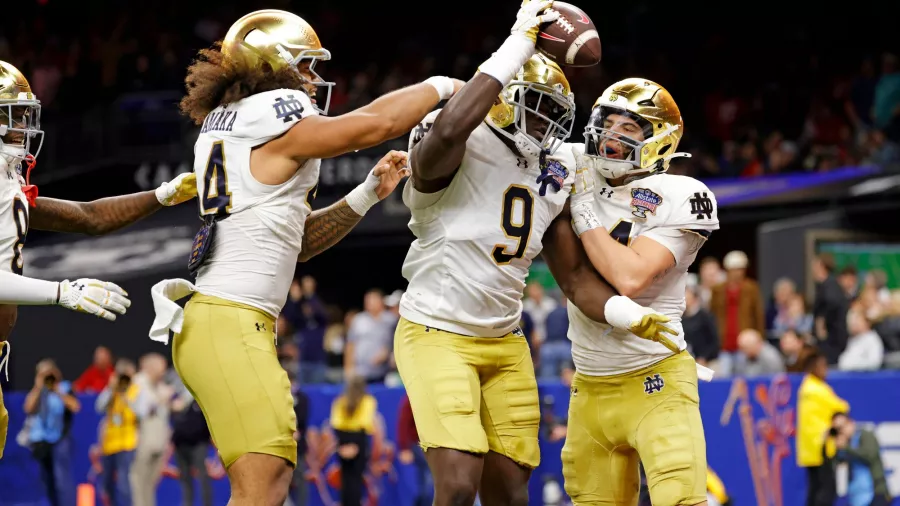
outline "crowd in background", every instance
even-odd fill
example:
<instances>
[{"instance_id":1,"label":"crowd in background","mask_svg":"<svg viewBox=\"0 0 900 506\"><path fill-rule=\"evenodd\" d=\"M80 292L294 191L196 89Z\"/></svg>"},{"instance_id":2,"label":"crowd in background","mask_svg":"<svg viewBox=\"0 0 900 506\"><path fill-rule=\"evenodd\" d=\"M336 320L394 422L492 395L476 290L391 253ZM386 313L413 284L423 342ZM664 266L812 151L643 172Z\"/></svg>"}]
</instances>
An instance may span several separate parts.
<instances>
[{"instance_id":1,"label":"crowd in background","mask_svg":"<svg viewBox=\"0 0 900 506\"><path fill-rule=\"evenodd\" d=\"M792 24L790 16L765 21L791 26L783 32L773 26L763 34L707 26L684 36L684 44L644 47L652 41L636 38L654 9L636 0L615 24L599 18L604 45L604 61L597 67L567 70L576 96L578 118L573 139L577 141L595 98L613 81L638 74L663 83L678 100L687 124L682 148L694 153L693 159L679 159L674 170L704 177L747 177L797 171L823 171L854 164L888 164L900 161L900 70L897 55L857 44L841 44L842 38L821 26ZM98 2L90 7L84 23L67 23L69 6L56 2L38 2L24 5L25 12L0 33L0 60L9 61L26 73L44 107L44 122L67 126L66 131L81 137L106 126L97 110L112 107L128 112L137 109L134 94L173 91L164 108L174 111L187 66L198 50L222 38L231 23L254 6L223 1L214 8L171 0L150 4ZM364 105L381 94L439 73L466 79L500 42L505 28L502 9L476 19L446 13L442 26L453 37L435 38L429 25L397 13L405 27L403 37L361 51L357 39L342 34L364 33L386 13L374 11L347 16L340 9L281 0L264 5L289 9L308 17L335 58L321 67L322 75L336 82L331 101L332 115ZM779 57L761 59L770 44ZM765 72L747 72L747 65L765 66ZM825 35L836 47L815 43ZM47 150L64 139L48 138ZM666 17L683 15L669 11ZM76 163L84 163L83 152Z\"/></svg>"}]
</instances>

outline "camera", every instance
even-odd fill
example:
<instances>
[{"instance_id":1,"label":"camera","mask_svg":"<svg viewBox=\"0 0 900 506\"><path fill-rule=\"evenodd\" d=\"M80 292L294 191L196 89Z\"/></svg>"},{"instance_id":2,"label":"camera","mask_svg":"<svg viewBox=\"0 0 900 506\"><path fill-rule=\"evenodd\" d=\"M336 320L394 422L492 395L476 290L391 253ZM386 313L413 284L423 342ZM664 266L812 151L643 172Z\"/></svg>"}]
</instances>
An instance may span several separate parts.
<instances>
[{"instance_id":1,"label":"camera","mask_svg":"<svg viewBox=\"0 0 900 506\"><path fill-rule=\"evenodd\" d=\"M838 429L834 427L832 427L831 429L830 427L829 433L828 433L830 437L836 437L839 433Z\"/></svg>"},{"instance_id":2,"label":"camera","mask_svg":"<svg viewBox=\"0 0 900 506\"><path fill-rule=\"evenodd\" d=\"M58 381L55 375L50 374L52 375L47 375L44 379L44 387L48 389L53 389L57 383Z\"/></svg>"},{"instance_id":3,"label":"camera","mask_svg":"<svg viewBox=\"0 0 900 506\"><path fill-rule=\"evenodd\" d=\"M126 390L131 384L132 379L130 375L126 374L122 374L118 376L117 389L120 390Z\"/></svg>"}]
</instances>

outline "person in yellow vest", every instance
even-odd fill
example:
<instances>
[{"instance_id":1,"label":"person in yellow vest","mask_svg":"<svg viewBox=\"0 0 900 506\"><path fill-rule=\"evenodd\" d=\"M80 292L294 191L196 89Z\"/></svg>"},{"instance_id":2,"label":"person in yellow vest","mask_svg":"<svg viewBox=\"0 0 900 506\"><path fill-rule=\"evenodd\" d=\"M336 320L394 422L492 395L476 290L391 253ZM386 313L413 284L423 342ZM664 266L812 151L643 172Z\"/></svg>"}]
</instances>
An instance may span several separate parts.
<instances>
[{"instance_id":1,"label":"person in yellow vest","mask_svg":"<svg viewBox=\"0 0 900 506\"><path fill-rule=\"evenodd\" d=\"M129 480L129 473L134 457L138 436L138 419L135 408L139 393L139 387L131 381L136 371L134 363L126 359L121 359L116 363L115 372L111 377L108 385L98 396L95 407L98 413L103 414L99 432L99 441L102 457L102 488L108 499L106 503L111 506L130 506L132 502Z\"/></svg>"},{"instance_id":2,"label":"person in yellow vest","mask_svg":"<svg viewBox=\"0 0 900 506\"><path fill-rule=\"evenodd\" d=\"M341 468L341 505L346 506L361 506L364 488L364 474L369 458L369 437L373 434L375 427L375 416L377 409L377 402L374 397L367 393L365 377L354 376L348 379L345 392L332 403L330 422L338 442L338 452Z\"/></svg>"},{"instance_id":3,"label":"person in yellow vest","mask_svg":"<svg viewBox=\"0 0 900 506\"><path fill-rule=\"evenodd\" d=\"M836 395L832 389L826 382L828 368L827 357L817 350L808 357L804 368L806 374L798 390L796 450L798 467L807 468L808 484L807 506L830 506L837 497L834 471L832 465L825 461L825 442L835 414L849 412L850 406L846 401Z\"/></svg>"},{"instance_id":4,"label":"person in yellow vest","mask_svg":"<svg viewBox=\"0 0 900 506\"><path fill-rule=\"evenodd\" d=\"M732 503L723 482L711 468L707 468L707 506L730 506Z\"/></svg>"}]
</instances>

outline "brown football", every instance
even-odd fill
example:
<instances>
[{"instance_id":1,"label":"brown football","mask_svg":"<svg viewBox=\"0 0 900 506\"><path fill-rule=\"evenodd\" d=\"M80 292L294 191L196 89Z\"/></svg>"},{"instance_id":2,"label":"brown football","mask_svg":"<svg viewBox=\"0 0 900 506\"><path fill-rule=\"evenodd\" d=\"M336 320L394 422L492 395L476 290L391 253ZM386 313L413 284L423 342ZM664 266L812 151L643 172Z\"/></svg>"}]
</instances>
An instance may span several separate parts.
<instances>
[{"instance_id":1,"label":"brown football","mask_svg":"<svg viewBox=\"0 0 900 506\"><path fill-rule=\"evenodd\" d=\"M579 8L569 3L554 1L550 9L559 13L559 19L551 23L543 24L538 35L536 47L542 53L561 66L582 67L596 65L601 60L601 42L595 26L589 17Z\"/></svg>"}]
</instances>

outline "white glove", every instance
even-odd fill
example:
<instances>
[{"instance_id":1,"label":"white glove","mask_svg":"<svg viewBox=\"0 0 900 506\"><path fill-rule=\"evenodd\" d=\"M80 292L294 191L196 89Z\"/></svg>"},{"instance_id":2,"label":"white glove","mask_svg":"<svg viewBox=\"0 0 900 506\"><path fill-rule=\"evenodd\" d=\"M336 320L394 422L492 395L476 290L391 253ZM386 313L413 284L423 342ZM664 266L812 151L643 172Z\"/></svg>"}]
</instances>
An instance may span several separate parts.
<instances>
[{"instance_id":1,"label":"white glove","mask_svg":"<svg viewBox=\"0 0 900 506\"><path fill-rule=\"evenodd\" d=\"M197 196L196 175L192 172L190 173L183 173L179 175L172 180L161 185L155 190L156 197L160 204L164 206L173 206L190 200Z\"/></svg>"},{"instance_id":2,"label":"white glove","mask_svg":"<svg viewBox=\"0 0 900 506\"><path fill-rule=\"evenodd\" d=\"M628 331L640 338L656 342L661 344L674 353L679 353L680 349L666 334L676 336L677 332L664 324L670 321L668 317L649 308L641 306L626 296L613 296L607 302L604 308L604 313L608 324L616 328Z\"/></svg>"},{"instance_id":3,"label":"white glove","mask_svg":"<svg viewBox=\"0 0 900 506\"><path fill-rule=\"evenodd\" d=\"M57 304L66 308L76 311L95 315L110 321L115 321L116 314L123 315L131 304L126 292L116 284L92 279L81 278L73 282L66 280L59 282L59 296Z\"/></svg>"},{"instance_id":4,"label":"white glove","mask_svg":"<svg viewBox=\"0 0 900 506\"><path fill-rule=\"evenodd\" d=\"M545 12L552 7L553 1L524 0L517 14L516 20L510 32L515 35L520 34L528 38L532 43L536 42L538 33L542 24L556 21L559 17L559 13L555 11Z\"/></svg>"}]
</instances>

